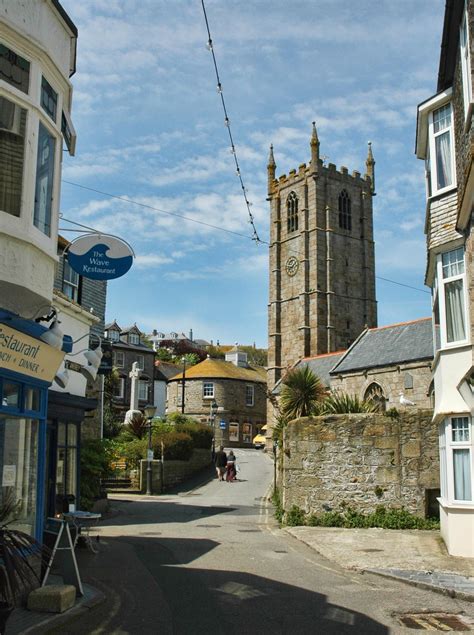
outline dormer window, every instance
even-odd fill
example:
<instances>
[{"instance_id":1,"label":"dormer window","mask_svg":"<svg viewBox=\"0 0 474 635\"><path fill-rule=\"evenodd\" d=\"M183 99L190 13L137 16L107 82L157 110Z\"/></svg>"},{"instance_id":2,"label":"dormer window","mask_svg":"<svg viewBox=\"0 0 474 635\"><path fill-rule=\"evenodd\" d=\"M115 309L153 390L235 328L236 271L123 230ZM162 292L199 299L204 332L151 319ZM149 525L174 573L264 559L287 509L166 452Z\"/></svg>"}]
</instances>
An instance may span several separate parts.
<instances>
[{"instance_id":1,"label":"dormer window","mask_svg":"<svg viewBox=\"0 0 474 635\"><path fill-rule=\"evenodd\" d=\"M134 345L140 345L140 336L136 333L129 333L129 339L128 337L129 343L129 344Z\"/></svg>"},{"instance_id":2,"label":"dormer window","mask_svg":"<svg viewBox=\"0 0 474 635\"><path fill-rule=\"evenodd\" d=\"M110 341L115 342L119 341L119 333L118 331L114 329L111 329L107 331L107 336Z\"/></svg>"},{"instance_id":3,"label":"dormer window","mask_svg":"<svg viewBox=\"0 0 474 635\"><path fill-rule=\"evenodd\" d=\"M298 199L296 193L292 191L289 195L287 201L287 229L288 233L298 230Z\"/></svg>"},{"instance_id":4,"label":"dormer window","mask_svg":"<svg viewBox=\"0 0 474 635\"><path fill-rule=\"evenodd\" d=\"M352 227L351 208L351 201L349 196L346 190L342 190L339 196L338 202L339 218L339 227L346 230L351 231Z\"/></svg>"}]
</instances>

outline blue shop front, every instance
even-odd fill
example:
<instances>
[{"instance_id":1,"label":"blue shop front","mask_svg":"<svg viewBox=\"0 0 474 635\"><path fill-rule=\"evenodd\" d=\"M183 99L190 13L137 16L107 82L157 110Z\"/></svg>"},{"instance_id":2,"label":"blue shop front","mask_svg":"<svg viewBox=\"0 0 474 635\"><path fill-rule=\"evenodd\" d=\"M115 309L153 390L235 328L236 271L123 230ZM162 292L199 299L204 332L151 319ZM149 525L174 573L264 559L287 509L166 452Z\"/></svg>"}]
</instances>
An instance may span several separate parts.
<instances>
[{"instance_id":1,"label":"blue shop front","mask_svg":"<svg viewBox=\"0 0 474 635\"><path fill-rule=\"evenodd\" d=\"M24 319L8 311L0 309L0 506L11 496L17 503L14 521L9 525L32 535L41 542L46 511L47 482L46 477L46 458L47 454L46 439L46 418L48 403L48 388L51 384L66 352L72 351L72 340L67 335L62 338L58 347L50 345L47 334L51 329L31 320Z\"/></svg>"}]
</instances>

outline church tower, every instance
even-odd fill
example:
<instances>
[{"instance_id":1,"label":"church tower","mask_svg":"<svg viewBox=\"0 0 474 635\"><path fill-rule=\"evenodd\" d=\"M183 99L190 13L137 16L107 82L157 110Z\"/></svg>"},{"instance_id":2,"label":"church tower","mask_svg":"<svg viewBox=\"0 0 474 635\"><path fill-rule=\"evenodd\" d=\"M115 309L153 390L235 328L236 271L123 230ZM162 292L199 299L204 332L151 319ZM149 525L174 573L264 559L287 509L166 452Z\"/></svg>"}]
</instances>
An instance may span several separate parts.
<instances>
[{"instance_id":1,"label":"church tower","mask_svg":"<svg viewBox=\"0 0 474 635\"><path fill-rule=\"evenodd\" d=\"M303 163L298 169L276 178L276 167L272 145L267 168L268 178L268 199L270 203L270 265L268 383L270 390L293 363L302 358L346 349L367 326L375 327L377 323L372 205L375 179L374 162L370 141L366 163L366 173L363 177L356 170L350 175L346 167L337 168L332 162L325 166L320 158L320 144L314 122L310 141L311 157L309 165Z\"/></svg>"}]
</instances>

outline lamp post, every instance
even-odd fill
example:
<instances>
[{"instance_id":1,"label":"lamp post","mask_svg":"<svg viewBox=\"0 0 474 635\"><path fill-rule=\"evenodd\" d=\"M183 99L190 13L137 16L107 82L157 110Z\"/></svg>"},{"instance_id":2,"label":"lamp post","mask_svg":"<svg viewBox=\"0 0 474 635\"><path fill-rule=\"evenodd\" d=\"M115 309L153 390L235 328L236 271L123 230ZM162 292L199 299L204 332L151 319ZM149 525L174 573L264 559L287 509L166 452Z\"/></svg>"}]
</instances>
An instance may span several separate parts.
<instances>
[{"instance_id":1,"label":"lamp post","mask_svg":"<svg viewBox=\"0 0 474 635\"><path fill-rule=\"evenodd\" d=\"M156 406L152 404L147 404L144 409L144 413L148 423L147 427L148 429L148 442L147 465L146 494L151 496L152 492L152 462L153 458L152 441L152 422L154 415L156 411Z\"/></svg>"},{"instance_id":2,"label":"lamp post","mask_svg":"<svg viewBox=\"0 0 474 635\"><path fill-rule=\"evenodd\" d=\"M213 433L212 455L212 459L214 460L215 454L215 438L216 434L215 425L215 420L216 414L218 410L218 405L214 398L214 400L210 403L210 423L212 427Z\"/></svg>"},{"instance_id":3,"label":"lamp post","mask_svg":"<svg viewBox=\"0 0 474 635\"><path fill-rule=\"evenodd\" d=\"M277 490L277 452L278 444L276 440L273 440L273 454L274 464L273 485L273 493L275 497Z\"/></svg>"},{"instance_id":4,"label":"lamp post","mask_svg":"<svg viewBox=\"0 0 474 635\"><path fill-rule=\"evenodd\" d=\"M185 383L186 363L186 358L183 356L181 360L183 364L182 386L182 396L181 409L181 413L184 414L185 412Z\"/></svg>"}]
</instances>

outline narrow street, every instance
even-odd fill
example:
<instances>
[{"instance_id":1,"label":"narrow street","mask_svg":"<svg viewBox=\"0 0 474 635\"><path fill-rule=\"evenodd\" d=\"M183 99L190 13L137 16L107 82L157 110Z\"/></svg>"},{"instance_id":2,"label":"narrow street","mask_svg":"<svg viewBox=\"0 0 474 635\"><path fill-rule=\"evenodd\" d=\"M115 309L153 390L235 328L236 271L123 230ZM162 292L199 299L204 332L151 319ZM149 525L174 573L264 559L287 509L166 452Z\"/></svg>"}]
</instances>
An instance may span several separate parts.
<instances>
[{"instance_id":1,"label":"narrow street","mask_svg":"<svg viewBox=\"0 0 474 635\"><path fill-rule=\"evenodd\" d=\"M187 486L175 493L153 498L115 496L112 501L113 514L100 525L100 552L96 556L83 550L79 554L83 579L103 591L107 598L105 602L93 608L85 615L45 631L50 634L133 634L174 633L178 634L285 633L359 634L412 633L399 625L393 614L425 609L456 612L473 607L467 603L371 575L343 570L279 529L265 500L273 475L273 464L269 457L256 450L236 450L240 480L234 484L220 483L210 473L191 489Z\"/></svg>"}]
</instances>

